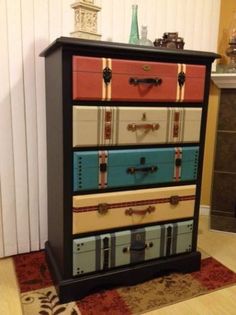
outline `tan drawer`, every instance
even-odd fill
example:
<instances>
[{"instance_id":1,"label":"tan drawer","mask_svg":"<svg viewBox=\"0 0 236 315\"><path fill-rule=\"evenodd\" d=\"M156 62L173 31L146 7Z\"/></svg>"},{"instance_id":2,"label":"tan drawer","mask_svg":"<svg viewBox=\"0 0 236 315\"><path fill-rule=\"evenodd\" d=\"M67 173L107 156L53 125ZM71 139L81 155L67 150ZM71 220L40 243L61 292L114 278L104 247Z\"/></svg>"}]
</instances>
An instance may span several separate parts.
<instances>
[{"instance_id":1,"label":"tan drawer","mask_svg":"<svg viewBox=\"0 0 236 315\"><path fill-rule=\"evenodd\" d=\"M188 185L184 186L179 186L139 190L88 195L74 196L73 199L73 234L121 227L177 219L191 217L193 217L194 212L195 190L196 185Z\"/></svg>"}]
</instances>

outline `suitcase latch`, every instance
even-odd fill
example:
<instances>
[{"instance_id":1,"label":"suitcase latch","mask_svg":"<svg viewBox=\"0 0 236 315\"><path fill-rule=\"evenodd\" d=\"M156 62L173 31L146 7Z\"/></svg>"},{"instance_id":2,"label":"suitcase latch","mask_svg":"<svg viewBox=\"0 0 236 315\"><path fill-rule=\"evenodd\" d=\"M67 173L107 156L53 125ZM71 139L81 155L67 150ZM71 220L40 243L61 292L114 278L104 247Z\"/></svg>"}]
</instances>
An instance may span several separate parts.
<instances>
[{"instance_id":1,"label":"suitcase latch","mask_svg":"<svg viewBox=\"0 0 236 315\"><path fill-rule=\"evenodd\" d=\"M112 76L112 71L109 67L105 67L103 70L103 78L106 85L108 85L110 83Z\"/></svg>"},{"instance_id":2,"label":"suitcase latch","mask_svg":"<svg viewBox=\"0 0 236 315\"><path fill-rule=\"evenodd\" d=\"M180 197L178 195L174 195L170 197L169 201L171 205L178 205L180 201Z\"/></svg>"},{"instance_id":3,"label":"suitcase latch","mask_svg":"<svg viewBox=\"0 0 236 315\"><path fill-rule=\"evenodd\" d=\"M100 172L106 172L107 170L107 163L101 163L100 166Z\"/></svg>"},{"instance_id":4,"label":"suitcase latch","mask_svg":"<svg viewBox=\"0 0 236 315\"><path fill-rule=\"evenodd\" d=\"M109 205L106 203L100 203L102 204L98 204L98 209L97 210L99 214L103 214L102 215L107 213L109 209Z\"/></svg>"},{"instance_id":5,"label":"suitcase latch","mask_svg":"<svg viewBox=\"0 0 236 315\"><path fill-rule=\"evenodd\" d=\"M182 159L180 158L176 158L175 163L176 167L180 167L182 163Z\"/></svg>"},{"instance_id":6,"label":"suitcase latch","mask_svg":"<svg viewBox=\"0 0 236 315\"><path fill-rule=\"evenodd\" d=\"M182 70L180 73L179 71L178 77L178 81L180 88L184 85L186 78L186 76L184 72Z\"/></svg>"}]
</instances>

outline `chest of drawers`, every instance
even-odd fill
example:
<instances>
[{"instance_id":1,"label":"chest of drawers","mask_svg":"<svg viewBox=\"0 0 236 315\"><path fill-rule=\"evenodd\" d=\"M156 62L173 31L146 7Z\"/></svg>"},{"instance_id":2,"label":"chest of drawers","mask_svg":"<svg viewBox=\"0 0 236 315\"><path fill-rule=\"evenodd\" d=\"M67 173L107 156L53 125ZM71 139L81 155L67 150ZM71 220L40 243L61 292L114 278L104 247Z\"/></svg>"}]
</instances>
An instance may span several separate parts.
<instances>
[{"instance_id":1,"label":"chest of drawers","mask_svg":"<svg viewBox=\"0 0 236 315\"><path fill-rule=\"evenodd\" d=\"M46 256L56 284L60 301L64 302L80 298L99 288L133 284L149 279L169 270L184 272L191 272L200 268L200 254L197 250L197 236L202 167L211 64L218 55L212 53L178 50L164 50L113 43L82 40L62 37L56 40L40 54L45 57L46 81L48 191L48 240L46 244Z\"/></svg>"}]
</instances>

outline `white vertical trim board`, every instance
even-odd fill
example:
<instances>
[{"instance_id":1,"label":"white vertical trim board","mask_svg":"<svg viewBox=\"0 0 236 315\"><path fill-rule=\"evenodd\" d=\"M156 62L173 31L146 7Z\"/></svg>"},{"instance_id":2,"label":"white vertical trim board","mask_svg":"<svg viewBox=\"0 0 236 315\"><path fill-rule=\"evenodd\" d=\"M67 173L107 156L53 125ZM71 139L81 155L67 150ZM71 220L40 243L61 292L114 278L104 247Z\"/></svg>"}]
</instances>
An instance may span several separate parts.
<instances>
[{"instance_id":1,"label":"white vertical trim board","mask_svg":"<svg viewBox=\"0 0 236 315\"><path fill-rule=\"evenodd\" d=\"M18 252L23 252L29 249L28 242L28 226L27 222L28 214L28 179L27 160L26 137L25 103L24 92L23 60L22 51L21 13L21 4L20 0L16 0L13 5L12 1L7 1L7 17L8 39L9 74L10 93L11 101L12 129L13 134L14 164L15 185L16 213L16 217L18 248Z\"/></svg>"},{"instance_id":2,"label":"white vertical trim board","mask_svg":"<svg viewBox=\"0 0 236 315\"><path fill-rule=\"evenodd\" d=\"M12 255L17 252L16 216L15 189L14 163L13 150L13 137L11 107L11 91L9 81L9 65L8 42L7 12L6 0L2 0L0 3L0 42L5 44L1 45L0 54L0 98L0 143L1 147L0 156L0 170L1 188L2 222L2 233L0 236L2 238L1 243L4 244L4 250L1 251L1 255L5 256Z\"/></svg>"},{"instance_id":3,"label":"white vertical trim board","mask_svg":"<svg viewBox=\"0 0 236 315\"><path fill-rule=\"evenodd\" d=\"M111 23L112 27L111 28L113 35L113 37L115 37L117 42L122 42L123 40L123 35L125 32L125 25L124 21L125 15L125 8L126 8L125 4L125 0L121 0L117 1L114 1L112 7L112 16L116 16L116 19L112 19L111 17Z\"/></svg>"},{"instance_id":4,"label":"white vertical trim board","mask_svg":"<svg viewBox=\"0 0 236 315\"><path fill-rule=\"evenodd\" d=\"M102 7L101 14L101 20L99 20L101 24L100 26L101 30L102 38L103 40L107 40L111 41L113 40L112 36L113 36L112 24L113 18L112 20L113 14L113 1L107 0L102 0L101 3ZM122 33L122 39L123 37L124 33L123 35ZM103 22L106 21L106 23ZM126 0L128 1L130 0Z\"/></svg>"},{"instance_id":5,"label":"white vertical trim board","mask_svg":"<svg viewBox=\"0 0 236 315\"><path fill-rule=\"evenodd\" d=\"M153 41L156 37L157 21L155 16L153 13L153 12L157 12L158 8L158 2L155 0L147 0L149 7L152 7L152 10L147 10L146 16L147 18L146 24L148 28L148 35L147 33L148 38L152 39ZM151 25L152 25L152 27L148 26ZM129 29L126 31L129 32ZM141 28L141 25L140 26Z\"/></svg>"},{"instance_id":6,"label":"white vertical trim board","mask_svg":"<svg viewBox=\"0 0 236 315\"><path fill-rule=\"evenodd\" d=\"M30 246L36 246L39 237L39 245L42 249L47 238L47 190L46 155L46 114L45 91L45 79L44 59L39 57L40 52L49 44L49 36L50 32L49 25L49 5L48 1L42 1L34 0L34 16L35 38L35 56L36 78L36 89L37 111L37 120L38 142L38 156L39 178L39 217L38 222L36 222L39 229L39 233L36 238L35 234L35 243ZM57 18L61 19L61 15ZM57 2L60 4L60 1Z\"/></svg>"},{"instance_id":7,"label":"white vertical trim board","mask_svg":"<svg viewBox=\"0 0 236 315\"><path fill-rule=\"evenodd\" d=\"M74 11L71 7L71 4L77 1L65 0L61 0L62 2L62 13L61 11L62 17L61 21L62 25L61 27L62 33L58 36L70 36L70 34L73 30L74 32ZM60 0L56 0L58 1Z\"/></svg>"},{"instance_id":8,"label":"white vertical trim board","mask_svg":"<svg viewBox=\"0 0 236 315\"><path fill-rule=\"evenodd\" d=\"M69 36L74 30L74 11L70 6L77 0L0 0L0 112L0 187L1 191L0 206L0 257L41 249L47 239L47 202L46 117L44 59L38 56L50 42L61 36ZM94 0L95 4L102 7L98 17L98 32L102 35L102 39L128 43L131 24L132 4L138 4L138 21L140 30L142 24L147 25L148 29L148 36L152 41L163 36L164 32L178 31L180 36L185 39L185 49L216 51L220 8L220 0L103 0Z\"/></svg>"},{"instance_id":9,"label":"white vertical trim board","mask_svg":"<svg viewBox=\"0 0 236 315\"><path fill-rule=\"evenodd\" d=\"M58 0L50 0L48 6L49 13L48 17L48 21L49 41L51 42L56 38L61 36L62 32L62 1Z\"/></svg>"},{"instance_id":10,"label":"white vertical trim board","mask_svg":"<svg viewBox=\"0 0 236 315\"><path fill-rule=\"evenodd\" d=\"M37 227L38 217L39 207L38 182L39 178L38 169L38 148L37 125L36 89L35 74L35 69L34 24L34 1L21 0L21 13L22 21L21 25L22 29L22 42L23 64L24 91L25 101L26 134L27 146L28 176L28 193L29 203L28 218L25 218L25 228L28 223L28 227L27 231L29 235L29 245L30 250L36 249L40 246L33 246L34 240L35 239L34 234L36 234L36 239L39 232Z\"/></svg>"}]
</instances>

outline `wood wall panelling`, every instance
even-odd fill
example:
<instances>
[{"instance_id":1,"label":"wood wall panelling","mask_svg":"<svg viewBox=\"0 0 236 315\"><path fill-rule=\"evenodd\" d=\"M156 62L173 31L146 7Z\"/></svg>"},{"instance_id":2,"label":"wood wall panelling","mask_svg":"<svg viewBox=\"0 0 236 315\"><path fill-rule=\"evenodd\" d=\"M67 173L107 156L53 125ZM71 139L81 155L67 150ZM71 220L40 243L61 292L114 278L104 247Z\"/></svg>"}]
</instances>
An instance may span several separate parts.
<instances>
[{"instance_id":1,"label":"wood wall panelling","mask_svg":"<svg viewBox=\"0 0 236 315\"><path fill-rule=\"evenodd\" d=\"M28 249L28 244L29 240L28 235L29 227L27 222L28 220L28 181L27 158L26 135L25 106L23 71L22 62L23 58L22 53L22 43L21 20L21 5L20 0L16 0L12 6L10 1L7 1L7 19L8 41L9 75L10 94L11 102L11 114L12 122L13 142L14 154L13 152L14 162L15 190L16 206L16 228L18 244L18 251L22 252Z\"/></svg>"},{"instance_id":2,"label":"wood wall panelling","mask_svg":"<svg viewBox=\"0 0 236 315\"><path fill-rule=\"evenodd\" d=\"M1 85L0 94L0 126L1 130L0 135L0 142L1 146L0 157L1 195L2 215L1 221L2 225L1 243L5 245L1 249L1 256L17 253L17 239L15 226L16 218L15 189L14 181L13 142L12 130L11 109L11 104L9 80L8 53L7 13L6 1L0 1L0 42L5 43L0 50L0 87Z\"/></svg>"},{"instance_id":3,"label":"wood wall panelling","mask_svg":"<svg viewBox=\"0 0 236 315\"><path fill-rule=\"evenodd\" d=\"M70 36L70 34L73 30L74 32L74 11L71 7L71 4L77 1L67 0L61 0L62 3L61 8L62 8L61 15L62 15L61 22L62 23L61 28L61 32L60 36ZM58 0L55 2L57 3L60 1Z\"/></svg>"},{"instance_id":4,"label":"wood wall panelling","mask_svg":"<svg viewBox=\"0 0 236 315\"><path fill-rule=\"evenodd\" d=\"M38 221L39 230L40 246L43 247L45 242L47 238L47 185L46 162L46 115L45 92L45 83L44 79L45 75L44 62L43 58L38 57L40 53L49 43L49 6L48 1L40 1L34 0L34 16L35 38L35 56L36 64L35 62L36 72L36 88L37 110L37 119L38 145L38 156L39 178L39 223Z\"/></svg>"},{"instance_id":5,"label":"wood wall panelling","mask_svg":"<svg viewBox=\"0 0 236 315\"><path fill-rule=\"evenodd\" d=\"M49 29L48 27L49 35L49 41L51 42L56 38L61 36L62 32L62 1L54 0L50 0L48 3L48 19Z\"/></svg>"},{"instance_id":6,"label":"wood wall panelling","mask_svg":"<svg viewBox=\"0 0 236 315\"><path fill-rule=\"evenodd\" d=\"M25 219L29 226L29 247L31 250L35 250L39 249L39 197L38 192L39 188L38 183L39 179L38 158L38 146L37 123L37 104L36 93L35 70L35 66L34 23L34 3L26 0L21 0L21 10L22 42L23 66L24 98L25 96L25 108L26 130L27 151L28 173L28 200L29 198L28 221L26 216Z\"/></svg>"},{"instance_id":7,"label":"wood wall panelling","mask_svg":"<svg viewBox=\"0 0 236 315\"><path fill-rule=\"evenodd\" d=\"M4 255L10 255L17 252L17 239L22 237L21 231L17 231L17 219L20 219L16 212L17 207L20 212L27 203L24 184L16 190L15 182L20 183L20 178L22 174L22 181L27 179L27 175L25 167L26 163L26 158L23 162L22 172L15 169L15 162L18 161L18 167L21 161L25 156L25 145L23 137L23 143L19 144L16 142L20 142L21 126L24 130L21 119L24 120L22 108L22 82L17 86L20 76L21 71L20 67L22 63L20 59L14 52L20 46L18 40L13 48L14 36L14 30L17 24L17 18L11 27L9 19L14 14L14 10L9 10L8 1L0 1L1 27L1 42L6 44L1 46L0 58L1 68L0 81L1 87L0 91L1 95L0 117L1 123L1 180L2 202L2 217L3 231ZM19 120L17 120L17 113L19 113ZM10 61L14 56L16 60ZM23 144L22 152L22 156L20 150ZM14 122L18 125L13 127ZM21 57L21 48L19 54ZM18 130L20 133L18 136ZM18 102L19 95L19 104Z\"/></svg>"},{"instance_id":8,"label":"wood wall panelling","mask_svg":"<svg viewBox=\"0 0 236 315\"><path fill-rule=\"evenodd\" d=\"M217 51L217 42L220 6L221 0L201 0L197 1L185 0L180 0L176 1L170 0L129 0L116 2L116 0L97 0L97 4L102 6L101 19L99 17L99 27L101 27L102 37L103 40L109 40L121 42L128 42L131 22L132 11L131 7L135 2L138 6L138 17L139 29L143 23L148 26L148 37L153 41L157 38L161 38L164 32L172 32L177 31L181 37L184 37L186 49L192 49L210 51Z\"/></svg>"}]
</instances>

